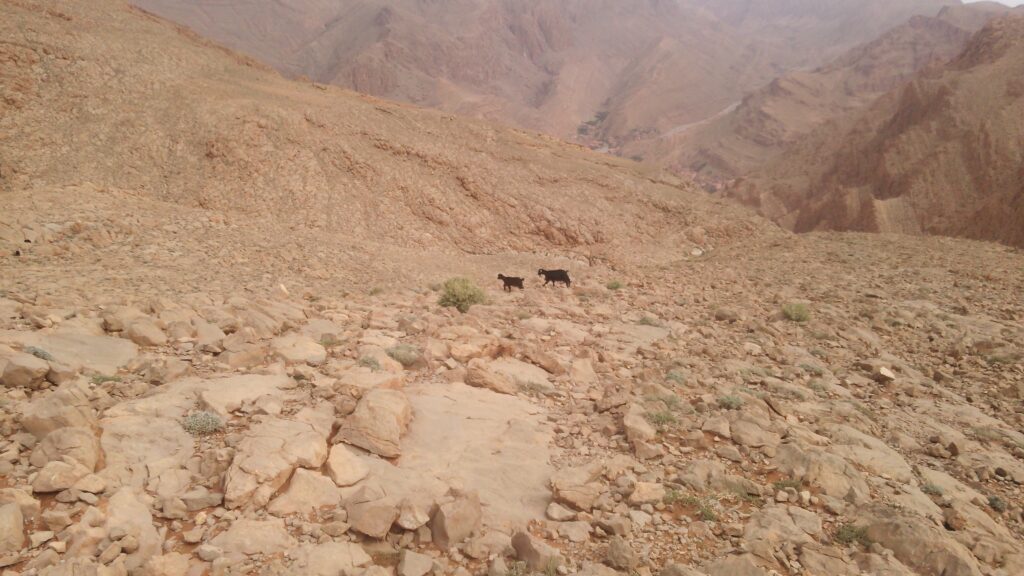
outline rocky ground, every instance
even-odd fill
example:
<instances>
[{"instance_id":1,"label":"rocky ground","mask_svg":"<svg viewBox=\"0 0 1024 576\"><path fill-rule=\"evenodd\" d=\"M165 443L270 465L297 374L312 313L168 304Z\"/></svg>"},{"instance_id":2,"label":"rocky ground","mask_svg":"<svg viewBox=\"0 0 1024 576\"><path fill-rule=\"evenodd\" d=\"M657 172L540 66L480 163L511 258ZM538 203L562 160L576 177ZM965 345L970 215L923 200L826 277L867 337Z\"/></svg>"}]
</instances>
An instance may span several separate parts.
<instances>
[{"instance_id":1,"label":"rocky ground","mask_svg":"<svg viewBox=\"0 0 1024 576\"><path fill-rule=\"evenodd\" d=\"M1010 248L952 240L858 235L767 236L718 249L690 250L676 262L616 269L569 262L574 288L545 288L529 276L525 292L502 293L493 273L535 269L540 257L406 257L398 284L379 284L390 268L353 276L357 260L333 270L315 255L326 245L301 239L242 250L248 228L163 214L158 227L112 212L108 220L59 219L40 211L36 221L4 219L0 295L0 559L5 575L106 575L297 574L371 576L572 574L757 575L1014 575L1024 573L1024 368L1024 256ZM437 285L453 270L487 287L489 301L464 314L438 305Z\"/></svg>"}]
</instances>

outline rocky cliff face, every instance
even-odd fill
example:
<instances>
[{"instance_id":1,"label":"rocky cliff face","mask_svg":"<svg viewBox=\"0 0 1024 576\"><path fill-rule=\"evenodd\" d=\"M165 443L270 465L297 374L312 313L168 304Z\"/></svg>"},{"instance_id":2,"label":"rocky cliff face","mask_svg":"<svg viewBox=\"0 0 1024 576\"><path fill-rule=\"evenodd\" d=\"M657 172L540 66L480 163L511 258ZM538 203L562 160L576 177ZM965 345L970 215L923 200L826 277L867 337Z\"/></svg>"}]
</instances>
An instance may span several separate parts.
<instances>
[{"instance_id":1,"label":"rocky cliff face","mask_svg":"<svg viewBox=\"0 0 1024 576\"><path fill-rule=\"evenodd\" d=\"M992 22L972 38L962 53L944 66L918 74L909 84L885 96L864 112L843 119L820 130L732 189L732 194L799 231L831 229L947 234L1021 244L1024 240L1021 167L1024 137L1024 93L1020 79L1024 70L1024 18L1007 17Z\"/></svg>"},{"instance_id":2,"label":"rocky cliff face","mask_svg":"<svg viewBox=\"0 0 1024 576\"><path fill-rule=\"evenodd\" d=\"M916 16L867 43L851 50L825 65L811 70L789 72L743 98L734 109L708 121L653 140L647 159L680 172L695 173L705 179L722 181L747 174L780 153L783 149L828 121L867 107L884 94L901 86L927 66L945 63L961 51L973 33L981 29L988 20L1011 11L1007 6L983 4L944 8L938 16ZM639 146L628 151L639 153Z\"/></svg>"},{"instance_id":3,"label":"rocky cliff face","mask_svg":"<svg viewBox=\"0 0 1024 576\"><path fill-rule=\"evenodd\" d=\"M252 55L291 76L303 76L375 95L534 129L629 155L649 156L650 138L715 115L787 68L817 66L917 14L933 15L948 1L922 0L743 4L696 1L598 0L551 2L536 0L461 0L454 2L383 1L379 0L256 2L249 0L137 0L139 6L186 25L205 36Z\"/></svg>"}]
</instances>

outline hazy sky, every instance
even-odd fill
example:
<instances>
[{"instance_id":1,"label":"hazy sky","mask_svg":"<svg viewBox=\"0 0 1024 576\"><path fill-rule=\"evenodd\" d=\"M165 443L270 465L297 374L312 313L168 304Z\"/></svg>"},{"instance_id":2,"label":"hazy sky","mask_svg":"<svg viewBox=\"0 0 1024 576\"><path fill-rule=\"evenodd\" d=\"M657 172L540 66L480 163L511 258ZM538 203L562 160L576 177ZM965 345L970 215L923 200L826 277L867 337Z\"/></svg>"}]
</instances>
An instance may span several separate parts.
<instances>
[{"instance_id":1,"label":"hazy sky","mask_svg":"<svg viewBox=\"0 0 1024 576\"><path fill-rule=\"evenodd\" d=\"M1015 6L1024 4L1024 0L996 0L1004 4ZM968 2L981 1L979 0L965 0Z\"/></svg>"}]
</instances>

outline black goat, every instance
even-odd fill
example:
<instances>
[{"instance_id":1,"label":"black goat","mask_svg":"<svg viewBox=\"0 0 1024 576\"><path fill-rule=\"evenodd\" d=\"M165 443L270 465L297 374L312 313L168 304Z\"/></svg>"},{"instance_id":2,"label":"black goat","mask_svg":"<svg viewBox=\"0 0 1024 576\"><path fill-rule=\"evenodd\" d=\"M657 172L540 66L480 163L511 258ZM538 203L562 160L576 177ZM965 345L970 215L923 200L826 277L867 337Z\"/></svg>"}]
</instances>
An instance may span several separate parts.
<instances>
[{"instance_id":1,"label":"black goat","mask_svg":"<svg viewBox=\"0 0 1024 576\"><path fill-rule=\"evenodd\" d=\"M541 269L537 272L539 276L543 276L545 280L544 285L545 286L550 283L553 284L564 283L566 287L571 287L571 281L568 272L565 270L549 270Z\"/></svg>"},{"instance_id":2,"label":"black goat","mask_svg":"<svg viewBox=\"0 0 1024 576\"><path fill-rule=\"evenodd\" d=\"M503 282L503 289L508 292L511 292L513 287L518 288L522 290L524 289L524 278L516 277L512 277L506 276L502 274L498 274L497 278Z\"/></svg>"}]
</instances>

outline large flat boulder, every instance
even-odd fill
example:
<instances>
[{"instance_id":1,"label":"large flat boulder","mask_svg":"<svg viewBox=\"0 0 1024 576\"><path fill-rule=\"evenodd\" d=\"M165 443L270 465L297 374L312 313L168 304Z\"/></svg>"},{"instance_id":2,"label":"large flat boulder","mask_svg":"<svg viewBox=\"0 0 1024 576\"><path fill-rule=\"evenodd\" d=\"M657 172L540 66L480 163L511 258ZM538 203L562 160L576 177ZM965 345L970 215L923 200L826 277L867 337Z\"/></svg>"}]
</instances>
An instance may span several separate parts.
<instances>
[{"instance_id":1,"label":"large flat boulder","mask_svg":"<svg viewBox=\"0 0 1024 576\"><path fill-rule=\"evenodd\" d=\"M401 455L401 437L405 432L412 418L412 408L405 394L398 390L382 389L375 389L369 391L362 397L353 413L344 420L335 438L335 442L341 441L362 448L386 458L394 458Z\"/></svg>"},{"instance_id":2,"label":"large flat boulder","mask_svg":"<svg viewBox=\"0 0 1024 576\"><path fill-rule=\"evenodd\" d=\"M273 417L262 417L248 430L236 449L236 454L225 476L225 505L229 508L236 508L251 503L260 506L266 505L272 496L288 479L296 467L315 468L322 466L328 455L326 439L311 424Z\"/></svg>"},{"instance_id":3,"label":"large flat boulder","mask_svg":"<svg viewBox=\"0 0 1024 576\"><path fill-rule=\"evenodd\" d=\"M138 354L138 346L126 339L71 332L27 332L7 330L0 332L0 343L18 345L22 347L33 346L46 351L58 362L68 365L80 366L89 371L107 375L112 375L132 361Z\"/></svg>"}]
</instances>

